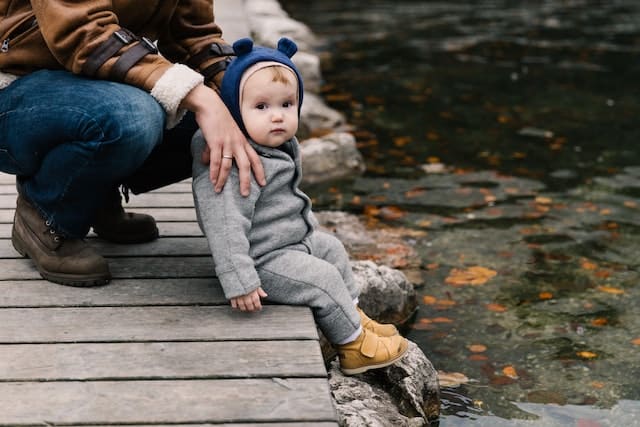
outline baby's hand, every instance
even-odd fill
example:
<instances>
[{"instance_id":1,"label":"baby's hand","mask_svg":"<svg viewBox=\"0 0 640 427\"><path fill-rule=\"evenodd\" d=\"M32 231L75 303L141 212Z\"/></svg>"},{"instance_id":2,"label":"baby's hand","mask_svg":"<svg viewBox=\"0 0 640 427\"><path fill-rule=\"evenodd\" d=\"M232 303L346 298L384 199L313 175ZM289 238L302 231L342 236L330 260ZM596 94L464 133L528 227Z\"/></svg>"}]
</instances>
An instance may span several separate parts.
<instances>
[{"instance_id":1,"label":"baby's hand","mask_svg":"<svg viewBox=\"0 0 640 427\"><path fill-rule=\"evenodd\" d=\"M241 296L235 297L230 299L230 301L232 308L237 309L244 312L252 312L261 310L262 307L260 299L267 297L267 295L260 286L257 289L247 294Z\"/></svg>"}]
</instances>

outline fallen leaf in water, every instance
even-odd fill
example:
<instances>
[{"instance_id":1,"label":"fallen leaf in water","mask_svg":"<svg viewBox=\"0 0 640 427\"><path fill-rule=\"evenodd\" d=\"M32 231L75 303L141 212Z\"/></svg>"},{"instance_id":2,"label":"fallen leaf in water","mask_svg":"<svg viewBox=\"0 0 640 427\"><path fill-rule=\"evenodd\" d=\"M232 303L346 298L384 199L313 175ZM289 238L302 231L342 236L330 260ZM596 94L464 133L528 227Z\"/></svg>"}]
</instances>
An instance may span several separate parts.
<instances>
[{"instance_id":1,"label":"fallen leaf in water","mask_svg":"<svg viewBox=\"0 0 640 427\"><path fill-rule=\"evenodd\" d=\"M378 215L382 218L386 220L396 220L401 218L407 215L406 211L396 206L386 206L379 209Z\"/></svg>"},{"instance_id":2,"label":"fallen leaf in water","mask_svg":"<svg viewBox=\"0 0 640 427\"><path fill-rule=\"evenodd\" d=\"M553 298L553 294L550 292L540 292L539 294L539 298L542 300L548 300Z\"/></svg>"},{"instance_id":3,"label":"fallen leaf in water","mask_svg":"<svg viewBox=\"0 0 640 427\"><path fill-rule=\"evenodd\" d=\"M468 360L475 361L486 361L490 359L485 355L476 353L475 353L468 356Z\"/></svg>"},{"instance_id":4,"label":"fallen leaf in water","mask_svg":"<svg viewBox=\"0 0 640 427\"><path fill-rule=\"evenodd\" d=\"M580 358L587 359L593 359L599 356L596 353L588 351L580 351L576 353Z\"/></svg>"},{"instance_id":5,"label":"fallen leaf in water","mask_svg":"<svg viewBox=\"0 0 640 427\"><path fill-rule=\"evenodd\" d=\"M582 268L586 270L596 270L598 266L594 263L587 260L583 260L581 264Z\"/></svg>"},{"instance_id":6,"label":"fallen leaf in water","mask_svg":"<svg viewBox=\"0 0 640 427\"><path fill-rule=\"evenodd\" d=\"M456 387L462 384L465 384L469 382L469 378L464 375L464 374L456 372L450 372L438 371L438 381L441 387Z\"/></svg>"},{"instance_id":7,"label":"fallen leaf in water","mask_svg":"<svg viewBox=\"0 0 640 427\"><path fill-rule=\"evenodd\" d=\"M506 312L508 308L503 305L496 303L490 303L486 305L486 306L489 311L498 312Z\"/></svg>"},{"instance_id":8,"label":"fallen leaf in water","mask_svg":"<svg viewBox=\"0 0 640 427\"><path fill-rule=\"evenodd\" d=\"M484 345L482 344L472 344L467 346L467 347L471 352L476 353L481 353L486 351L487 349L488 348Z\"/></svg>"},{"instance_id":9,"label":"fallen leaf in water","mask_svg":"<svg viewBox=\"0 0 640 427\"><path fill-rule=\"evenodd\" d=\"M601 389L605 387L605 383L598 381L592 381L590 385L594 388L599 389Z\"/></svg>"},{"instance_id":10,"label":"fallen leaf in water","mask_svg":"<svg viewBox=\"0 0 640 427\"><path fill-rule=\"evenodd\" d=\"M514 379L518 379L518 376L516 370L513 366L507 366L502 369L503 374L508 377Z\"/></svg>"},{"instance_id":11,"label":"fallen leaf in water","mask_svg":"<svg viewBox=\"0 0 640 427\"><path fill-rule=\"evenodd\" d=\"M466 269L452 269L449 275L445 280L446 283L456 286L465 285L482 285L497 274L496 271L480 266L473 266Z\"/></svg>"},{"instance_id":12,"label":"fallen leaf in water","mask_svg":"<svg viewBox=\"0 0 640 427\"><path fill-rule=\"evenodd\" d=\"M625 207L634 208L638 207L638 204L634 201L627 201L629 200L623 202L623 203Z\"/></svg>"},{"instance_id":13,"label":"fallen leaf in water","mask_svg":"<svg viewBox=\"0 0 640 427\"><path fill-rule=\"evenodd\" d=\"M410 190L409 190L404 193L405 198L411 199L412 198L419 197L425 194L426 194L426 190L423 188L415 188Z\"/></svg>"},{"instance_id":14,"label":"fallen leaf in water","mask_svg":"<svg viewBox=\"0 0 640 427\"><path fill-rule=\"evenodd\" d=\"M636 345L640 345L640 337L638 338L636 338L631 341L632 344Z\"/></svg>"},{"instance_id":15,"label":"fallen leaf in water","mask_svg":"<svg viewBox=\"0 0 640 427\"><path fill-rule=\"evenodd\" d=\"M625 291L621 289L607 286L598 286L597 289L602 292L618 295L626 293L625 292Z\"/></svg>"},{"instance_id":16,"label":"fallen leaf in water","mask_svg":"<svg viewBox=\"0 0 640 427\"><path fill-rule=\"evenodd\" d=\"M535 203L539 204L548 205L553 203L552 199L548 197L539 196L534 199Z\"/></svg>"},{"instance_id":17,"label":"fallen leaf in water","mask_svg":"<svg viewBox=\"0 0 640 427\"><path fill-rule=\"evenodd\" d=\"M397 147L403 147L410 143L412 140L412 138L408 136L401 136L393 139L393 144Z\"/></svg>"},{"instance_id":18,"label":"fallen leaf in water","mask_svg":"<svg viewBox=\"0 0 640 427\"><path fill-rule=\"evenodd\" d=\"M437 299L436 297L428 295L424 295L426 296L423 296L423 303L426 305L432 305L436 303Z\"/></svg>"},{"instance_id":19,"label":"fallen leaf in water","mask_svg":"<svg viewBox=\"0 0 640 427\"><path fill-rule=\"evenodd\" d=\"M434 321L432 322L435 323L453 323L453 320L450 319L446 317L436 317L430 320Z\"/></svg>"},{"instance_id":20,"label":"fallen leaf in water","mask_svg":"<svg viewBox=\"0 0 640 427\"><path fill-rule=\"evenodd\" d=\"M591 323L594 326L603 326L607 324L608 324L608 319L604 318L600 317L602 318L597 318L592 320Z\"/></svg>"}]
</instances>

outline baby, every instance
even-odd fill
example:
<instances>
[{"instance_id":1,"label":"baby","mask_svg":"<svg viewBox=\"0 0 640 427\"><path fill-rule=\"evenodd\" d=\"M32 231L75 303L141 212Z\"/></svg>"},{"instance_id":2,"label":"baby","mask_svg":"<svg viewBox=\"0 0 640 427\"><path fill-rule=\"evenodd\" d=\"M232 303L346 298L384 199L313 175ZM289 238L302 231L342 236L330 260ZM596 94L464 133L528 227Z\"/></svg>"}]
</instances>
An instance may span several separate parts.
<instances>
[{"instance_id":1,"label":"baby","mask_svg":"<svg viewBox=\"0 0 640 427\"><path fill-rule=\"evenodd\" d=\"M391 365L407 353L408 343L393 325L380 324L369 318L357 305L359 291L355 282L346 250L337 238L318 229L309 197L298 188L302 175L299 148L296 137L303 94L302 79L291 58L298 49L292 40L281 38L276 49L254 46L251 39L240 39L232 46L237 56L228 66L221 85L221 95L232 115L262 160L267 182L263 187L252 181L250 195L244 198L237 191L239 183L238 169L233 165L226 185L220 193L216 193L209 178L209 168L200 161L200 155L207 144L199 131L192 140L193 166L193 193L199 223L209 242L217 275L225 294L233 308L247 312L261 310L261 299L275 303L310 306L318 327L337 350L342 371L348 376ZM234 162L231 155L223 154L222 162Z\"/></svg>"}]
</instances>

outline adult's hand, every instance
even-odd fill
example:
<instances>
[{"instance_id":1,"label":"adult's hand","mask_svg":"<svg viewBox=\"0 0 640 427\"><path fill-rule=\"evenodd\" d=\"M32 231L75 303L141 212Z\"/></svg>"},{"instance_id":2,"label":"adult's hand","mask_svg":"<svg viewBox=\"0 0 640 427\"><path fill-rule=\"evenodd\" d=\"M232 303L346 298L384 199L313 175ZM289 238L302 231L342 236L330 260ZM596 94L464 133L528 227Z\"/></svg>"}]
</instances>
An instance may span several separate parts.
<instances>
[{"instance_id":1,"label":"adult's hand","mask_svg":"<svg viewBox=\"0 0 640 427\"><path fill-rule=\"evenodd\" d=\"M260 185L266 184L264 171L260 158L250 145L217 93L210 88L202 84L194 88L185 98L182 103L183 107L194 112L196 120L207 143L207 148L203 154L203 162L208 162L210 166L210 178L217 193L221 191L227 179L234 160L239 170L240 180L240 193L246 197L250 191L251 172Z\"/></svg>"}]
</instances>

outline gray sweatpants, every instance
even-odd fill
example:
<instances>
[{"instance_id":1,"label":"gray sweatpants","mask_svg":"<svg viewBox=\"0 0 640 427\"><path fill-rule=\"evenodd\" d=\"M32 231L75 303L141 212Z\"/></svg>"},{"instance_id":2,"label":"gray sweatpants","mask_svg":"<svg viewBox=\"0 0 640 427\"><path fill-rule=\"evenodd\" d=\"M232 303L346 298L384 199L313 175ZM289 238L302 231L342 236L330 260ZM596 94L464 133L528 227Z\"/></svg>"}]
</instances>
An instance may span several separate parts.
<instances>
[{"instance_id":1,"label":"gray sweatpants","mask_svg":"<svg viewBox=\"0 0 640 427\"><path fill-rule=\"evenodd\" d=\"M353 335L360 326L360 318L355 308L354 300L358 297L359 291L355 282L346 250L340 241L331 234L317 230L311 235L309 247L300 244L271 252L256 260L256 268L263 288L268 295L265 300L278 303L309 306L320 329L330 342L338 343Z\"/></svg>"}]
</instances>

